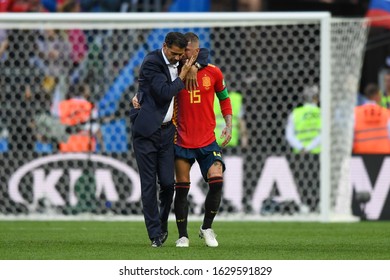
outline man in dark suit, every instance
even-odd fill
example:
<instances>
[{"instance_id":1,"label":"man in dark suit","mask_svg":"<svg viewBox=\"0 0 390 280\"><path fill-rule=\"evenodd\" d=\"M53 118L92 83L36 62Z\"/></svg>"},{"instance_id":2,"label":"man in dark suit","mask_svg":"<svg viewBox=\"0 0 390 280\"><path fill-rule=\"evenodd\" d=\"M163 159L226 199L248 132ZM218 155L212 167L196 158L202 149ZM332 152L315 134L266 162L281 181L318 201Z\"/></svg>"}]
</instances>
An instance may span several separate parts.
<instances>
[{"instance_id":1,"label":"man in dark suit","mask_svg":"<svg viewBox=\"0 0 390 280\"><path fill-rule=\"evenodd\" d=\"M191 57L183 66L179 75L177 68L180 60L184 54L187 41L183 34L178 32L171 32L166 35L163 47L148 54L142 63L139 74L139 88L137 94L140 108L131 110L130 117L132 121L133 145L141 181L141 192L144 217L146 226L152 247L161 247L168 237L168 220L174 193L174 159L173 140L175 132L175 127L172 123L173 107L173 99L185 86L183 81L195 58ZM158 206L157 191L157 178L160 184L159 197L160 203Z\"/></svg>"}]
</instances>

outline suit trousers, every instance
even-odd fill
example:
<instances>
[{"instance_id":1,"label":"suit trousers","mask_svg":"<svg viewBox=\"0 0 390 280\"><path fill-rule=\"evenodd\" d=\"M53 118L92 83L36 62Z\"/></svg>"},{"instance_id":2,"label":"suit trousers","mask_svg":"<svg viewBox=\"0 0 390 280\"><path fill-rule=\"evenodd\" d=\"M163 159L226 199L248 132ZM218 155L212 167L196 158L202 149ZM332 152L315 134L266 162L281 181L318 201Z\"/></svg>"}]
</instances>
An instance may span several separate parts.
<instances>
[{"instance_id":1,"label":"suit trousers","mask_svg":"<svg viewBox=\"0 0 390 280\"><path fill-rule=\"evenodd\" d=\"M174 192L174 142L175 126L172 124L160 128L149 137L145 137L133 132L133 146L141 180L141 192L143 211L146 226L149 238L152 239L159 236L162 232L167 231L167 223L171 208ZM158 192L157 179L160 187Z\"/></svg>"}]
</instances>

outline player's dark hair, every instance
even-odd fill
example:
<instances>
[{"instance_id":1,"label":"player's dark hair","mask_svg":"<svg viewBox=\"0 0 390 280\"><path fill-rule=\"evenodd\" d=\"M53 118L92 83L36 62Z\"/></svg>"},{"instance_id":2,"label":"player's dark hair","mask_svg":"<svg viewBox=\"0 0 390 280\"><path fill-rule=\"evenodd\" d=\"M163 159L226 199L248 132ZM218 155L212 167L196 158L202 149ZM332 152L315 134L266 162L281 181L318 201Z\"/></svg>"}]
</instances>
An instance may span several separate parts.
<instances>
[{"instance_id":1,"label":"player's dark hair","mask_svg":"<svg viewBox=\"0 0 390 280\"><path fill-rule=\"evenodd\" d=\"M173 44L181 49L185 48L187 46L188 42L184 35L182 33L178 32L170 32L166 35L165 40L165 42L168 47L171 48Z\"/></svg>"}]
</instances>

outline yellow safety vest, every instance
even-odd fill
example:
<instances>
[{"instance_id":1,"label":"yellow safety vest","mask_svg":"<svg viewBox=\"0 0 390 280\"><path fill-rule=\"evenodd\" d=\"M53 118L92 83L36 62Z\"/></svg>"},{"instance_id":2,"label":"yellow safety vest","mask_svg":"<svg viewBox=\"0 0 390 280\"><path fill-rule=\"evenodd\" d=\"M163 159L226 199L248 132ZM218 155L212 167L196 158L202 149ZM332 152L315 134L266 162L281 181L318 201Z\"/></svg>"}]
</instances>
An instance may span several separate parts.
<instances>
[{"instance_id":1,"label":"yellow safety vest","mask_svg":"<svg viewBox=\"0 0 390 280\"><path fill-rule=\"evenodd\" d=\"M388 92L386 96L382 91L381 93L381 101L380 99L381 104L380 105L385 108L390 109L390 95Z\"/></svg>"},{"instance_id":2,"label":"yellow safety vest","mask_svg":"<svg viewBox=\"0 0 390 280\"><path fill-rule=\"evenodd\" d=\"M231 101L232 107L232 137L230 141L227 146L234 147L238 145L239 141L239 122L240 114L242 103L242 95L237 92L229 92L229 96ZM216 123L215 134L218 145L221 145L225 139L220 139L221 134L226 125L223 117L221 111L218 98L214 98L214 110L216 118Z\"/></svg>"},{"instance_id":3,"label":"yellow safety vest","mask_svg":"<svg viewBox=\"0 0 390 280\"><path fill-rule=\"evenodd\" d=\"M313 139L317 137L321 132L321 119L320 108L315 106L309 105L304 105L304 106L293 109L293 121L296 135L299 140L303 143L304 147L307 147ZM311 149L311 153L316 154L320 153L321 147L319 146L312 150ZM299 153L299 151L294 148L294 152Z\"/></svg>"}]
</instances>

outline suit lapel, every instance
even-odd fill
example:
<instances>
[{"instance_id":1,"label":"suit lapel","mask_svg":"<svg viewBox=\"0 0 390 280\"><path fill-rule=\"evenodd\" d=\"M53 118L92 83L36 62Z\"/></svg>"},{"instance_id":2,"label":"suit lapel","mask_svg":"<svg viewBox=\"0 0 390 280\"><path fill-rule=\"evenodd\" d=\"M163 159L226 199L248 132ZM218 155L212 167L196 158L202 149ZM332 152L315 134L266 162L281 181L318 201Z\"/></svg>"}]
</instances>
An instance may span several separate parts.
<instances>
[{"instance_id":1,"label":"suit lapel","mask_svg":"<svg viewBox=\"0 0 390 280\"><path fill-rule=\"evenodd\" d=\"M169 70L168 65L166 63L162 54L162 49L159 49L157 53L158 56L163 66L164 71L170 81L172 82L171 76Z\"/></svg>"}]
</instances>

